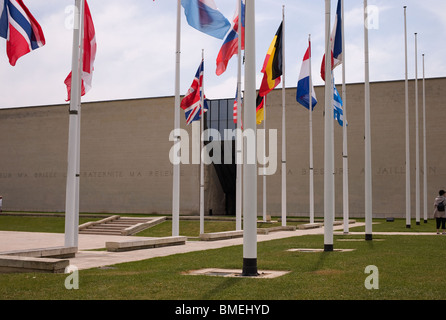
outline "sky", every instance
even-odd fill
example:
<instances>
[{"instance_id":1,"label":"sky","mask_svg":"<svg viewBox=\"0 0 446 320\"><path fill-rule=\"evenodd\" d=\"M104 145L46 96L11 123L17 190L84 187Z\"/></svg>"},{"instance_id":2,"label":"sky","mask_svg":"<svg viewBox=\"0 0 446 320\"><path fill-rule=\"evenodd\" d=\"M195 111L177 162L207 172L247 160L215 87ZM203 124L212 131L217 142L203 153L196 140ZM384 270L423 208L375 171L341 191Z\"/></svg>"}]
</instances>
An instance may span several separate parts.
<instances>
[{"instance_id":1,"label":"sky","mask_svg":"<svg viewBox=\"0 0 446 320\"><path fill-rule=\"evenodd\" d=\"M82 98L82 102L173 96L175 81L176 0L88 0L96 31L97 47L92 89ZM415 31L418 35L418 78L422 79L422 54L425 54L425 78L446 76L446 0L369 0L368 5L373 6L374 18L369 33L370 81L403 80L405 75L404 24L404 6L407 6L408 74L410 79L415 78ZM24 0L27 6L42 27L46 40L46 45L20 58L14 67L10 66L6 53L6 40L0 37L0 108L66 104L67 93L64 81L71 69L72 47L72 29L69 23L72 19L74 0ZM314 86L324 84L319 74L324 49L325 25L325 0L256 0L256 46L257 88L259 88L263 74L261 70L266 53L282 19L282 7L285 7L285 87L296 87L303 57L308 45L309 33L312 40L312 65ZM208 99L231 98L235 96L237 77L237 60L235 55L231 60L225 73L216 76L216 58L222 44L222 40L209 36L194 29L188 25L182 8L181 19L181 95L185 94L190 86L200 62L203 48L205 57L205 93ZM364 37L363 0L344 0L345 12L345 63L347 83L364 83ZM232 22L237 0L214 0L221 12ZM337 0L331 0L331 25L334 21ZM341 67L337 67L334 74L337 84L341 81Z\"/></svg>"}]
</instances>

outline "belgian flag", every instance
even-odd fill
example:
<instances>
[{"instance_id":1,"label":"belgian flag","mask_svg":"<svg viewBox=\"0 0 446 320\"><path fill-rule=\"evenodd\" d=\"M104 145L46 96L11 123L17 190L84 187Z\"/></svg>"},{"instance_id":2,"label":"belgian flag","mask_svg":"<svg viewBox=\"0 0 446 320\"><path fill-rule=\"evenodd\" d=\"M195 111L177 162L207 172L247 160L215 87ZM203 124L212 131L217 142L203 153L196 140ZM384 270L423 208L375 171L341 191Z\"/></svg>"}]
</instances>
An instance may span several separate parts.
<instances>
[{"instance_id":1,"label":"belgian flag","mask_svg":"<svg viewBox=\"0 0 446 320\"><path fill-rule=\"evenodd\" d=\"M282 21L268 50L264 63L262 70L264 74L260 88L259 93L262 97L266 95L271 91L280 83L282 74L282 40L282 27L283 23Z\"/></svg>"}]
</instances>

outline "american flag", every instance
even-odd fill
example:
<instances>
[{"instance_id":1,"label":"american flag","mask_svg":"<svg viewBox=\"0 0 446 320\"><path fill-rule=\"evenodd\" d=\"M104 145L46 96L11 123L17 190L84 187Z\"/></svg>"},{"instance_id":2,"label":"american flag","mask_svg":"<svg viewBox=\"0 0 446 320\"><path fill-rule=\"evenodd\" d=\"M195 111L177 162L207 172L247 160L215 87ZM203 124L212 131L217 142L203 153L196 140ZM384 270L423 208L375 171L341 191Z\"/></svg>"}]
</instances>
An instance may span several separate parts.
<instances>
[{"instance_id":1,"label":"american flag","mask_svg":"<svg viewBox=\"0 0 446 320\"><path fill-rule=\"evenodd\" d=\"M186 122L188 124L201 119L201 108L202 110L201 102L201 98L203 87L204 59L202 60L190 88L182 100L180 106L185 112ZM206 101L205 96L203 96L204 104L204 113L208 110L207 102Z\"/></svg>"},{"instance_id":2,"label":"american flag","mask_svg":"<svg viewBox=\"0 0 446 320\"><path fill-rule=\"evenodd\" d=\"M238 104L238 85L237 88L234 102L233 109L233 121L236 125L237 124L237 120Z\"/></svg>"},{"instance_id":3,"label":"american flag","mask_svg":"<svg viewBox=\"0 0 446 320\"><path fill-rule=\"evenodd\" d=\"M20 57L32 51L45 45L45 40L43 32L39 24L24 4L22 0L0 0L0 37L7 39L7 45L6 49L10 64L14 66Z\"/></svg>"}]
</instances>

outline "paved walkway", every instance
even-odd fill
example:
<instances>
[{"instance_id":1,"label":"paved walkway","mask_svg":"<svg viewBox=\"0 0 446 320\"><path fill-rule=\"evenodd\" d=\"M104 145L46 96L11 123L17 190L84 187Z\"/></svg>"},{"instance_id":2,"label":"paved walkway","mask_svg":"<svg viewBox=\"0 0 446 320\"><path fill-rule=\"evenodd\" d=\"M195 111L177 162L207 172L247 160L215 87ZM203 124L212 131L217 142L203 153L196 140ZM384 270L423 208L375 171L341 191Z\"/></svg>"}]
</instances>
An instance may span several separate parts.
<instances>
[{"instance_id":1,"label":"paved walkway","mask_svg":"<svg viewBox=\"0 0 446 320\"><path fill-rule=\"evenodd\" d=\"M183 245L139 250L124 252L90 251L88 250L105 248L105 242L112 241L123 241L135 239L141 240L145 238L139 237L129 237L106 235L95 235L79 234L79 241L78 252L75 258L70 258L70 264L75 266L79 269L86 269L107 266L119 263L142 260L169 255L213 249L243 244L243 238L239 238L216 241L188 241ZM51 247L64 246L64 234L28 232L0 231L0 252L15 250L37 249ZM259 242L313 234L324 234L324 228L320 227L313 229L290 231L283 231L273 232L267 235L257 235L257 241ZM396 233L378 233L372 235L389 234L398 234L435 235L435 233L410 233L406 232ZM364 226L364 223L354 223L350 227ZM344 226L335 226L334 231L340 230L342 232ZM364 234L359 232L350 232L349 235Z\"/></svg>"}]
</instances>

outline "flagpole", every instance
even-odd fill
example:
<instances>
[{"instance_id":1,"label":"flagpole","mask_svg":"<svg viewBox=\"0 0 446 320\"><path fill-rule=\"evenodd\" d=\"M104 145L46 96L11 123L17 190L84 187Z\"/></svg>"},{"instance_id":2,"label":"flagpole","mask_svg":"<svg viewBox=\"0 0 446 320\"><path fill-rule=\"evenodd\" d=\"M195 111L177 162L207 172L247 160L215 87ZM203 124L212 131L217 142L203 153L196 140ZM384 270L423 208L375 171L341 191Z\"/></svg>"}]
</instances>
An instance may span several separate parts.
<instances>
[{"instance_id":1,"label":"flagpole","mask_svg":"<svg viewBox=\"0 0 446 320\"><path fill-rule=\"evenodd\" d=\"M309 140L310 148L310 164L309 168L310 178L310 217L310 223L314 223L314 170L313 165L314 167L313 160L313 127L312 129L313 122L312 115L313 111L312 106L313 108L312 99L313 92L312 79L311 56L311 35L310 33L308 38L310 51L309 54L309 63L310 67L309 76L309 120L310 142Z\"/></svg>"},{"instance_id":2,"label":"flagpole","mask_svg":"<svg viewBox=\"0 0 446 320\"><path fill-rule=\"evenodd\" d=\"M324 151L324 233L324 251L333 251L333 229L334 209L333 205L334 199L333 180L334 182L333 167L333 160L334 158L332 145L333 129L333 98L332 89L333 85L332 81L331 58L331 37L330 26L331 0L325 0L325 82L325 110Z\"/></svg>"},{"instance_id":3,"label":"flagpole","mask_svg":"<svg viewBox=\"0 0 446 320\"><path fill-rule=\"evenodd\" d=\"M179 133L180 125L180 78L181 34L181 0L177 0L177 18L176 41L176 56L175 79L175 98L174 121L174 144L178 144L181 142ZM172 212L172 236L179 236L179 218L180 196L180 163L173 163L173 189Z\"/></svg>"},{"instance_id":4,"label":"flagpole","mask_svg":"<svg viewBox=\"0 0 446 320\"><path fill-rule=\"evenodd\" d=\"M241 73L242 61L241 57L242 37L242 23L241 0L237 0L238 2L238 12L239 16L238 27L237 34L238 32L238 61L237 84L237 126L236 149L237 155L236 159L243 159L243 147L241 131L242 129L242 118L241 95ZM236 230L242 230L242 225L241 221L242 213L242 163L239 161L237 161L236 196Z\"/></svg>"},{"instance_id":5,"label":"flagpole","mask_svg":"<svg viewBox=\"0 0 446 320\"><path fill-rule=\"evenodd\" d=\"M365 69L365 225L365 240L372 240L372 183L371 160L371 139L370 116L370 94L369 71L369 66L368 27L367 22L368 24L367 0L364 0L364 47Z\"/></svg>"},{"instance_id":6,"label":"flagpole","mask_svg":"<svg viewBox=\"0 0 446 320\"><path fill-rule=\"evenodd\" d=\"M266 163L266 132L267 128L266 123L266 107L267 101L266 96L265 94L264 101L263 111L264 113L264 119L263 126L264 124L263 144L263 164L265 167ZM266 182L266 168L263 168L262 172L263 176L263 222L267 221L266 220L267 202L266 196L267 198L267 192L266 187L267 189Z\"/></svg>"},{"instance_id":7,"label":"flagpole","mask_svg":"<svg viewBox=\"0 0 446 320\"><path fill-rule=\"evenodd\" d=\"M246 0L245 9L245 58L246 56L245 67L244 126L245 131L252 132L254 143L246 138L243 167L243 214L244 218L243 235L243 268L242 275L247 276L258 276L257 267L257 166L256 162L248 163L249 158L256 158L256 84L255 33L255 0ZM250 157L248 151L252 153Z\"/></svg>"},{"instance_id":8,"label":"flagpole","mask_svg":"<svg viewBox=\"0 0 446 320\"><path fill-rule=\"evenodd\" d=\"M423 173L423 183L424 205L424 223L427 223L428 219L428 215L427 210L428 212L427 199L427 158L426 135L426 112L425 89L425 56L426 55L422 54L423 68L423 81L422 85L423 89L423 164L424 168Z\"/></svg>"},{"instance_id":9,"label":"flagpole","mask_svg":"<svg viewBox=\"0 0 446 320\"><path fill-rule=\"evenodd\" d=\"M415 172L416 176L415 194L416 210L416 225L420 225L420 168L419 145L419 121L418 92L418 71L417 40L417 33L415 33L415 92L415 114L416 146L416 168Z\"/></svg>"},{"instance_id":10,"label":"flagpole","mask_svg":"<svg viewBox=\"0 0 446 320\"><path fill-rule=\"evenodd\" d=\"M80 174L79 170L80 132L80 117L81 95L81 83L83 30L84 10L84 1L79 0L75 0L75 7L73 33L72 62L72 72L71 91L69 113L69 127L68 150L67 172L66 191L65 226L65 247L78 247L79 202L79 180Z\"/></svg>"},{"instance_id":11,"label":"flagpole","mask_svg":"<svg viewBox=\"0 0 446 320\"><path fill-rule=\"evenodd\" d=\"M286 116L285 93L285 7L283 4L282 11L282 46L282 112L282 173L282 226L286 226L287 201L286 176L286 123Z\"/></svg>"},{"instance_id":12,"label":"flagpole","mask_svg":"<svg viewBox=\"0 0 446 320\"><path fill-rule=\"evenodd\" d=\"M201 151L200 154L200 234L204 234L204 165L203 160L201 156ZM202 49L202 56L203 70L202 68L203 76L203 80L201 84L201 94L200 99L201 107L200 114L201 112L200 125L200 137L202 136L204 129L204 49ZM200 150L203 150L204 146L203 138L200 138ZM202 77L199 75L199 79Z\"/></svg>"},{"instance_id":13,"label":"flagpole","mask_svg":"<svg viewBox=\"0 0 446 320\"><path fill-rule=\"evenodd\" d=\"M411 228L411 205L410 182L410 155L409 132L409 107L408 84L408 63L407 40L407 25L406 10L407 6L404 6L404 21L405 43L405 112L406 134L405 133L406 141L406 228Z\"/></svg>"},{"instance_id":14,"label":"flagpole","mask_svg":"<svg viewBox=\"0 0 446 320\"><path fill-rule=\"evenodd\" d=\"M349 234L349 194L348 173L349 169L348 164L348 157L347 134L347 113L346 92L345 69L346 58L345 55L345 47L344 24L344 0L341 0L341 15L342 17L341 22L342 44L342 53L343 57L342 66L342 89L343 111L344 118L343 121L343 210L344 230L344 234Z\"/></svg>"}]
</instances>

